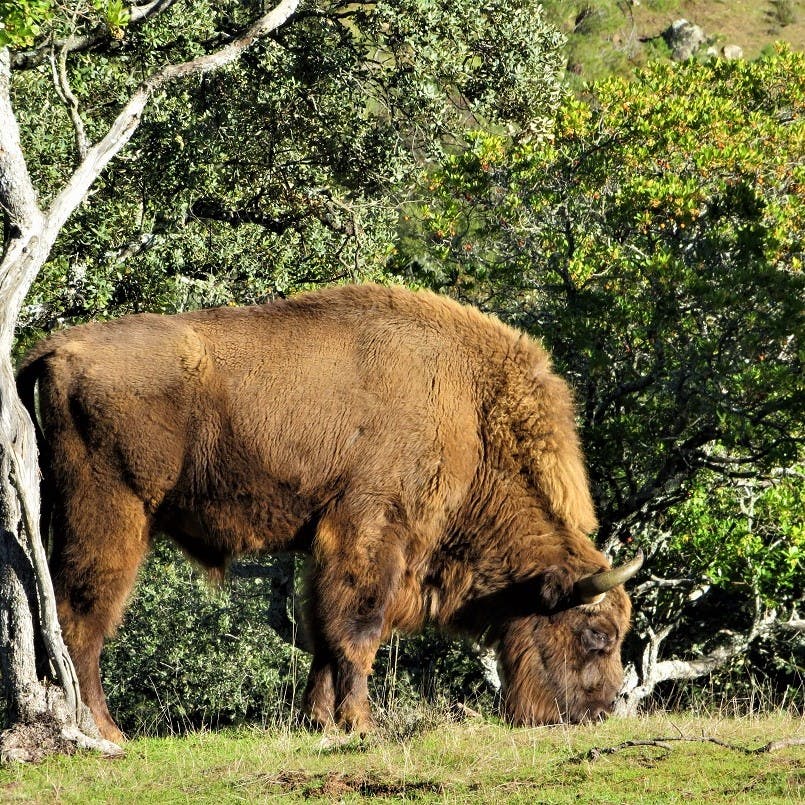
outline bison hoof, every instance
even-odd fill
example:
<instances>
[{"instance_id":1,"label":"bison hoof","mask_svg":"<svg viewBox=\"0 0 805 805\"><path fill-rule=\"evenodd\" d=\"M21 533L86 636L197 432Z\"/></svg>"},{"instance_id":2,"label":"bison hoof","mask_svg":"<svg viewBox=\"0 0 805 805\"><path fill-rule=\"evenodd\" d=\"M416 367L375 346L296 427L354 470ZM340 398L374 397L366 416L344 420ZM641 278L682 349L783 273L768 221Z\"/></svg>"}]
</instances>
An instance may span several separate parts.
<instances>
[{"instance_id":1,"label":"bison hoof","mask_svg":"<svg viewBox=\"0 0 805 805\"><path fill-rule=\"evenodd\" d=\"M101 737L116 744L120 745L126 742L126 737L117 727L113 722L109 721L98 724L98 729Z\"/></svg>"},{"instance_id":2,"label":"bison hoof","mask_svg":"<svg viewBox=\"0 0 805 805\"><path fill-rule=\"evenodd\" d=\"M339 714L337 725L346 732L358 734L362 740L369 734L375 731L376 726L373 718L367 711L354 711L346 712L342 710Z\"/></svg>"}]
</instances>

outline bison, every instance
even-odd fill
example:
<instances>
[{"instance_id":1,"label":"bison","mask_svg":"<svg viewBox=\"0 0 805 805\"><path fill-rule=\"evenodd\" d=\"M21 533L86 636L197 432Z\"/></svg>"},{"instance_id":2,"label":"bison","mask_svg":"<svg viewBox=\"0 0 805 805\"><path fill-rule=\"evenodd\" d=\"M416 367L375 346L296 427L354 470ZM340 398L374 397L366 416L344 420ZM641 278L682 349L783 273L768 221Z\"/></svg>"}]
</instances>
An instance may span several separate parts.
<instances>
[{"instance_id":1,"label":"bison","mask_svg":"<svg viewBox=\"0 0 805 805\"><path fill-rule=\"evenodd\" d=\"M49 336L27 355L18 373L18 390L32 416L37 388L44 510L50 511L52 572L61 627L76 668L82 695L104 738L123 738L107 709L98 666L103 640L115 630L141 562L156 531L170 535L190 557L214 573L222 573L229 558L251 552L305 552L311 556L309 621L313 655L303 705L310 723L366 731L372 724L366 685L376 651L392 630L415 631L430 623L495 648L501 673L504 714L515 725L595 720L610 711L623 677L619 650L630 622L630 602L621 584L637 572L642 557L614 570L587 536L597 527L568 386L552 371L549 356L537 342L492 318L433 293L360 284L330 289L258 306L209 309L169 316L144 314L80 326Z\"/></svg>"}]
</instances>

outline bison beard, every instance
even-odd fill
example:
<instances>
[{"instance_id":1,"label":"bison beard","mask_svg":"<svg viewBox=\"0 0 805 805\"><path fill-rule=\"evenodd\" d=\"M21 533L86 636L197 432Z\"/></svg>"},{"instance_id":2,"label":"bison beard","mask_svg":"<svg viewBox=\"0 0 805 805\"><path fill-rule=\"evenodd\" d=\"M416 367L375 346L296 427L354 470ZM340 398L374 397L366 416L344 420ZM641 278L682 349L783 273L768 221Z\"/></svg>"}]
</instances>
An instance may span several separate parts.
<instances>
[{"instance_id":1,"label":"bison beard","mask_svg":"<svg viewBox=\"0 0 805 805\"><path fill-rule=\"evenodd\" d=\"M496 648L505 685L504 712L515 725L595 718L610 710L622 677L620 647L630 619L630 603L621 585L640 563L613 572L587 536L597 525L575 428L572 397L539 344L509 327L439 296L374 286L355 286L322 291L263 306L206 310L172 316L142 315L74 328L47 338L27 356L17 377L20 394L32 415L38 382L44 508L52 529L51 569L64 636L75 663L83 696L105 738L122 739L107 709L97 666L104 638L114 631L154 532L168 533L196 562L221 573L230 557L249 552L303 551L312 555L310 620L314 653L304 701L310 721L364 731L371 726L366 684L377 648L393 629L416 631L427 622L483 640Z\"/></svg>"}]
</instances>

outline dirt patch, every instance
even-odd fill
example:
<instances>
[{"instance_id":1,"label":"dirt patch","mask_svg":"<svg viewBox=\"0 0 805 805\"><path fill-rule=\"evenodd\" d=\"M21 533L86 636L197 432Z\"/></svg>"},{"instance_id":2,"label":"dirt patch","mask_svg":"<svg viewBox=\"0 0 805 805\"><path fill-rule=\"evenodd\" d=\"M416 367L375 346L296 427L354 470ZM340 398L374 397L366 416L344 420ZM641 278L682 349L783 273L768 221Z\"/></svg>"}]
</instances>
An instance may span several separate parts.
<instances>
[{"instance_id":1,"label":"dirt patch","mask_svg":"<svg viewBox=\"0 0 805 805\"><path fill-rule=\"evenodd\" d=\"M31 723L19 723L4 731L0 737L0 763L14 762L37 763L41 762L48 756L57 754L70 755L76 752L76 743L64 738L61 727L51 715L45 715Z\"/></svg>"},{"instance_id":2,"label":"dirt patch","mask_svg":"<svg viewBox=\"0 0 805 805\"><path fill-rule=\"evenodd\" d=\"M274 775L265 775L254 781L266 789L278 789L285 794L292 793L301 794L305 797L325 797L335 799L354 794L366 797L375 797L379 796L392 797L409 796L421 794L444 794L446 790L444 784L438 781L408 780L404 781L386 778L379 774L371 772L352 774L332 771L321 774L309 774L305 772L288 770Z\"/></svg>"}]
</instances>

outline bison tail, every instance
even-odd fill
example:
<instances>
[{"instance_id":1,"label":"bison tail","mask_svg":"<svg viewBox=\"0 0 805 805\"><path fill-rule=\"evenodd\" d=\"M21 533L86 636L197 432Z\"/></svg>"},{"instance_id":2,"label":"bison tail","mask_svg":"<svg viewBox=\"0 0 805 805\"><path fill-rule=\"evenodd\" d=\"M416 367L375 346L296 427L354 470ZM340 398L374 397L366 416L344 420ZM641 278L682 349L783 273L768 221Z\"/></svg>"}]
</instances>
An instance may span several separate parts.
<instances>
[{"instance_id":1,"label":"bison tail","mask_svg":"<svg viewBox=\"0 0 805 805\"><path fill-rule=\"evenodd\" d=\"M16 378L16 385L18 396L31 417L33 423L40 455L47 445L37 410L37 387L46 375L47 369L47 361L53 350L51 345L46 341L41 343L26 355L17 371Z\"/></svg>"},{"instance_id":2,"label":"bison tail","mask_svg":"<svg viewBox=\"0 0 805 805\"><path fill-rule=\"evenodd\" d=\"M49 472L48 446L37 411L37 385L44 375L48 351L37 348L26 356L17 372L16 379L17 392L33 423L39 456L41 505L40 510L40 534L47 550L54 496L54 484Z\"/></svg>"}]
</instances>

